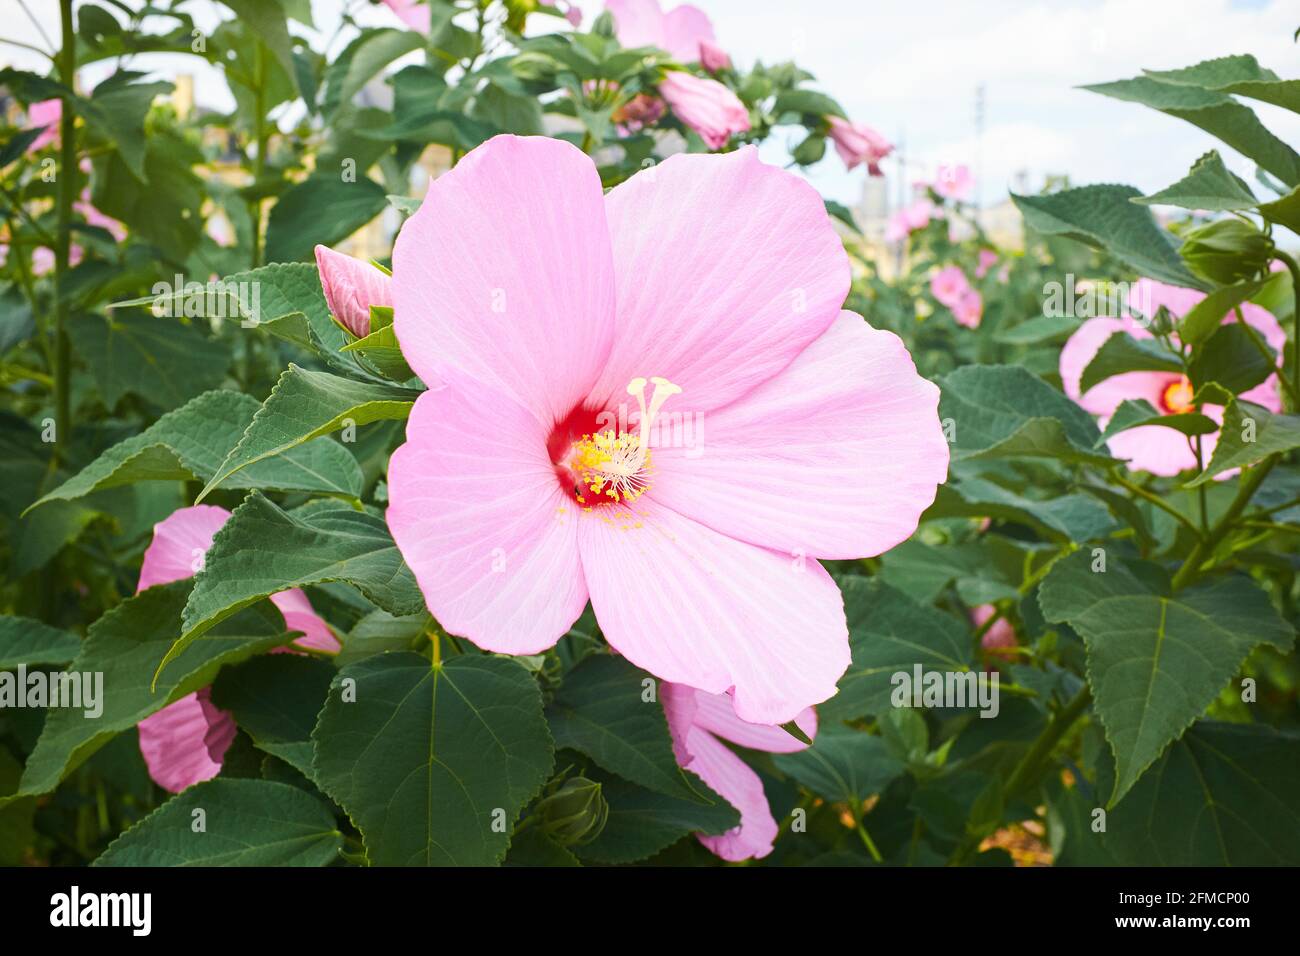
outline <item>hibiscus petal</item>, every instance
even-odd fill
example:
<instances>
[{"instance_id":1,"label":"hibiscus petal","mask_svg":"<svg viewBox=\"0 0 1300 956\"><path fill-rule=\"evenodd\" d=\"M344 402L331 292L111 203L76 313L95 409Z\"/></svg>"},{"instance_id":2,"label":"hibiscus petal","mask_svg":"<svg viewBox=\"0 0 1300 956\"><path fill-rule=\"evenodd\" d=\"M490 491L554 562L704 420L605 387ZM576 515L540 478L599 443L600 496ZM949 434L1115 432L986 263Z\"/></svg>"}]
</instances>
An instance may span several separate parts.
<instances>
[{"instance_id":1,"label":"hibiscus petal","mask_svg":"<svg viewBox=\"0 0 1300 956\"><path fill-rule=\"evenodd\" d=\"M220 771L225 753L236 735L237 727L232 716L211 703L209 689L205 688L177 700L141 721L138 726L140 746L150 777L160 786L175 794L192 785L212 778Z\"/></svg>"},{"instance_id":2,"label":"hibiscus petal","mask_svg":"<svg viewBox=\"0 0 1300 956\"><path fill-rule=\"evenodd\" d=\"M644 46L665 47L666 41L665 17L657 0L606 0L605 7L614 19L616 36L623 47L631 48Z\"/></svg>"},{"instance_id":3,"label":"hibiscus petal","mask_svg":"<svg viewBox=\"0 0 1300 956\"><path fill-rule=\"evenodd\" d=\"M1131 320L1099 317L1087 320L1072 334L1063 347L1059 360L1059 369L1065 393L1093 415L1110 416L1124 399L1145 399L1158 408L1163 389L1177 375L1165 372L1134 372L1113 376L1095 385L1085 394L1080 395L1080 384L1083 372L1107 340L1117 333L1126 333L1137 339L1151 338L1150 333Z\"/></svg>"},{"instance_id":4,"label":"hibiscus petal","mask_svg":"<svg viewBox=\"0 0 1300 956\"><path fill-rule=\"evenodd\" d=\"M535 654L553 645L581 614L587 600L576 542L576 506L564 497L546 449L546 431L528 411L507 397L463 376L419 396L407 425L407 442L393 453L388 472L390 503L386 521L403 556L415 575L431 612L449 633L464 636L486 650L515 654Z\"/></svg>"},{"instance_id":5,"label":"hibiscus petal","mask_svg":"<svg viewBox=\"0 0 1300 956\"><path fill-rule=\"evenodd\" d=\"M589 404L602 409L626 401L625 386L635 377L663 376L685 389L671 407L681 411L711 411L734 400L779 372L835 321L851 282L848 260L819 195L802 179L760 161L753 146L723 155L678 154L638 174L608 193L607 204L618 286L615 342Z\"/></svg>"},{"instance_id":6,"label":"hibiscus petal","mask_svg":"<svg viewBox=\"0 0 1300 956\"><path fill-rule=\"evenodd\" d=\"M1128 461L1128 468L1162 476L1174 476L1185 470L1196 468L1196 457L1189 444L1188 437L1174 429L1161 426L1143 426L1119 433L1108 440L1108 447L1114 456ZM1203 458L1207 463L1217 440L1217 433L1202 436L1202 452Z\"/></svg>"},{"instance_id":7,"label":"hibiscus petal","mask_svg":"<svg viewBox=\"0 0 1300 956\"><path fill-rule=\"evenodd\" d=\"M578 537L583 569L596 617L609 643L636 665L666 681L684 683L712 694L734 690L736 714L751 723L781 724L795 718L802 710L833 695L850 658L842 597L832 579L816 561L795 559L730 538L642 497L631 510L607 505L581 517Z\"/></svg>"},{"instance_id":8,"label":"hibiscus petal","mask_svg":"<svg viewBox=\"0 0 1300 956\"><path fill-rule=\"evenodd\" d=\"M792 753L808 747L780 726L756 724L741 720L735 713L734 701L729 694L709 694L676 684L694 696L694 709L691 720L694 724L716 735L746 748L774 753ZM815 710L807 707L796 719L796 723L809 739L815 738L818 724Z\"/></svg>"},{"instance_id":9,"label":"hibiscus petal","mask_svg":"<svg viewBox=\"0 0 1300 956\"><path fill-rule=\"evenodd\" d=\"M231 515L223 508L207 505L196 505L179 509L155 525L153 538L144 555L137 590L142 591L150 587L192 577L201 568L203 556L211 545L214 536Z\"/></svg>"},{"instance_id":10,"label":"hibiscus petal","mask_svg":"<svg viewBox=\"0 0 1300 956\"><path fill-rule=\"evenodd\" d=\"M610 249L600 180L593 162L573 145L553 138L499 135L469 153L450 171L432 182L425 200L400 231L393 253L395 330L408 364L427 384L437 381L444 366L457 368L513 398L547 426L563 419L588 392L608 354L613 330L614 290Z\"/></svg>"},{"instance_id":11,"label":"hibiscus petal","mask_svg":"<svg viewBox=\"0 0 1300 956\"><path fill-rule=\"evenodd\" d=\"M663 17L664 41L664 49L677 59L684 63L691 63L701 60L701 42L716 40L711 22L706 14L698 8L688 4L684 4L674 8Z\"/></svg>"},{"instance_id":12,"label":"hibiscus petal","mask_svg":"<svg viewBox=\"0 0 1300 956\"><path fill-rule=\"evenodd\" d=\"M857 314L846 312L782 372L724 409L681 419L681 429L673 433L671 416L660 422L649 495L660 503L729 536L781 551L831 559L877 555L910 537L947 473L949 450L937 413L939 388L919 376L904 343L891 332L873 329Z\"/></svg>"},{"instance_id":13,"label":"hibiscus petal","mask_svg":"<svg viewBox=\"0 0 1300 956\"><path fill-rule=\"evenodd\" d=\"M300 588L271 595L270 599L282 613L288 630L303 632L303 636L293 642L296 646L328 651L337 651L340 647L339 643L324 620L315 613L305 593Z\"/></svg>"},{"instance_id":14,"label":"hibiscus petal","mask_svg":"<svg viewBox=\"0 0 1300 956\"><path fill-rule=\"evenodd\" d=\"M696 834L701 843L718 857L730 861L764 857L771 852L778 830L759 777L744 761L704 729L682 718L671 702L690 688L665 686L662 694L679 765L696 775L741 813L741 824L719 835Z\"/></svg>"},{"instance_id":15,"label":"hibiscus petal","mask_svg":"<svg viewBox=\"0 0 1300 956\"><path fill-rule=\"evenodd\" d=\"M315 255L323 291L330 309L334 316L358 338L364 337L370 333L370 306L392 306L391 278L371 264L337 252L318 244L315 248Z\"/></svg>"}]
</instances>

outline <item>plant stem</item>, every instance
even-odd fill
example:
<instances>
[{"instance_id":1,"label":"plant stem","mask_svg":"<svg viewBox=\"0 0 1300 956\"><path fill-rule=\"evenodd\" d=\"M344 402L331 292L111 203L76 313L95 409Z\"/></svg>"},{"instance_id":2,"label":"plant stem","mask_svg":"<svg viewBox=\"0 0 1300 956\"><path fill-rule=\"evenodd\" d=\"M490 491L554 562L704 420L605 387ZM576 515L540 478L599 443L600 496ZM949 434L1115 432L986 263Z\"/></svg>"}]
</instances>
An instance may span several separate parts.
<instances>
[{"instance_id":1,"label":"plant stem","mask_svg":"<svg viewBox=\"0 0 1300 956\"><path fill-rule=\"evenodd\" d=\"M1203 483L1198 486L1198 494L1201 535L1203 539L1208 533L1208 509L1206 485ZM1194 451L1198 474L1203 473L1205 469L1202 445L1202 436L1198 433L1193 439Z\"/></svg>"},{"instance_id":2,"label":"plant stem","mask_svg":"<svg viewBox=\"0 0 1300 956\"><path fill-rule=\"evenodd\" d=\"M1236 497L1208 534L1197 543L1172 580L1172 588L1177 591L1198 577L1200 566L1224 537L1230 532L1236 520L1246 508L1258 487L1276 463L1277 458L1274 454L1241 476Z\"/></svg>"},{"instance_id":3,"label":"plant stem","mask_svg":"<svg viewBox=\"0 0 1300 956\"><path fill-rule=\"evenodd\" d=\"M856 831L871 857L876 863L883 863L883 858L862 821L862 808L858 805L854 805L853 809L856 825Z\"/></svg>"},{"instance_id":4,"label":"plant stem","mask_svg":"<svg viewBox=\"0 0 1300 956\"><path fill-rule=\"evenodd\" d=\"M265 69L263 48L261 44L255 44L255 81L254 85L255 105L255 130L256 152L254 159L254 189L259 191L265 167L265 158L269 136L265 121L264 89L265 81ZM262 198L251 199L252 237L252 268L256 269L262 265L263 252L262 231Z\"/></svg>"},{"instance_id":5,"label":"plant stem","mask_svg":"<svg viewBox=\"0 0 1300 956\"><path fill-rule=\"evenodd\" d=\"M1239 305L1235 310L1238 323L1254 346L1271 365L1276 359L1265 342L1260 335L1244 318ZM1284 369L1278 371L1277 379L1290 400L1289 406L1291 410L1300 410L1300 394L1286 376Z\"/></svg>"},{"instance_id":6,"label":"plant stem","mask_svg":"<svg viewBox=\"0 0 1300 956\"><path fill-rule=\"evenodd\" d=\"M71 212L77 172L74 105L69 95L62 104L60 124L61 149L57 203L57 234L55 250L54 312L55 316L54 343L55 429L54 457L58 459L61 443L70 436L72 428L70 405L70 349L65 327L69 312L69 303L64 290L65 278L69 268L71 237ZM73 90L76 65L76 37L73 25L72 0L60 0L62 47L59 53L60 75L69 91Z\"/></svg>"},{"instance_id":7,"label":"plant stem","mask_svg":"<svg viewBox=\"0 0 1300 956\"><path fill-rule=\"evenodd\" d=\"M1122 487L1168 513L1199 538L1203 532L1192 521L1163 499L1124 477L1115 468L1110 475L1111 480Z\"/></svg>"}]
</instances>

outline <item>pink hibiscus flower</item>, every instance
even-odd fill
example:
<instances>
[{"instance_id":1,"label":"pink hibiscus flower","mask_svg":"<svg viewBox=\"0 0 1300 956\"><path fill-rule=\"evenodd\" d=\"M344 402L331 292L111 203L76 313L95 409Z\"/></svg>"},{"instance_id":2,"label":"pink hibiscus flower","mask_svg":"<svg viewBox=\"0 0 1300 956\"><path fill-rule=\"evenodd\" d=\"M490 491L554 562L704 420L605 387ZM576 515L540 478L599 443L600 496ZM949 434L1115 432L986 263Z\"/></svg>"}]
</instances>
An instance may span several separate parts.
<instances>
[{"instance_id":1,"label":"pink hibiscus flower","mask_svg":"<svg viewBox=\"0 0 1300 956\"><path fill-rule=\"evenodd\" d=\"M429 32L431 24L431 9L430 5L419 0L383 0L384 4L405 24L412 29L425 34Z\"/></svg>"},{"instance_id":2,"label":"pink hibiscus flower","mask_svg":"<svg viewBox=\"0 0 1300 956\"><path fill-rule=\"evenodd\" d=\"M951 308L955 319L960 325L973 329L978 327L982 319L983 302L981 294L976 290L968 288Z\"/></svg>"},{"instance_id":3,"label":"pink hibiscus flower","mask_svg":"<svg viewBox=\"0 0 1300 956\"><path fill-rule=\"evenodd\" d=\"M740 824L720 835L696 834L701 843L721 859L732 861L764 857L771 853L778 830L759 775L721 741L726 740L746 748L773 753L793 753L808 747L781 727L749 723L737 718L730 695L703 693L685 685L665 683L659 689L679 765L697 775L741 813ZM817 734L817 717L812 707L800 713L795 722L810 740Z\"/></svg>"},{"instance_id":4,"label":"pink hibiscus flower","mask_svg":"<svg viewBox=\"0 0 1300 956\"><path fill-rule=\"evenodd\" d=\"M749 112L743 103L729 88L715 80L698 77L685 71L673 70L665 74L659 85L659 91L674 113L685 125L699 134L710 150L724 147L732 134L750 130Z\"/></svg>"},{"instance_id":5,"label":"pink hibiscus flower","mask_svg":"<svg viewBox=\"0 0 1300 956\"><path fill-rule=\"evenodd\" d=\"M92 205L90 199L90 188L86 187L82 192L78 201L73 204L75 210L82 215L88 225L105 229L110 233L117 242L122 242L126 236L126 228L121 222L106 215Z\"/></svg>"},{"instance_id":6,"label":"pink hibiscus flower","mask_svg":"<svg viewBox=\"0 0 1300 956\"><path fill-rule=\"evenodd\" d=\"M607 0L606 8L614 18L616 34L621 45L628 48L648 46L660 48L682 63L700 62L711 73L730 65L728 55L718 46L711 21L703 11L689 4L679 5L665 15L657 0Z\"/></svg>"},{"instance_id":7,"label":"pink hibiscus flower","mask_svg":"<svg viewBox=\"0 0 1300 956\"><path fill-rule=\"evenodd\" d=\"M1154 371L1124 373L1102 381L1080 395L1081 375L1103 344L1115 333L1125 332L1137 339L1151 339L1151 333L1130 315L1120 318L1098 317L1085 321L1063 346L1059 367L1066 394L1099 419L1103 428L1123 400L1145 399L1163 415L1195 411L1192 386L1187 378L1177 373ZM1169 477L1196 466L1196 456L1188 438L1175 429L1155 425L1135 428L1117 434L1107 442L1114 456L1128 460L1129 469ZM1162 305L1179 318L1205 296L1199 291L1168 285L1143 278L1133 285L1127 308L1149 318ZM1241 307L1244 318L1280 356L1287 337L1270 311L1247 302ZM1275 374L1240 397L1279 413L1282 409ZM1217 432L1202 436L1202 457L1208 461L1217 441ZM1221 406L1205 405L1200 411L1219 422L1223 419ZM1225 321L1236 321L1233 314Z\"/></svg>"},{"instance_id":8,"label":"pink hibiscus flower","mask_svg":"<svg viewBox=\"0 0 1300 956\"><path fill-rule=\"evenodd\" d=\"M555 645L590 601L609 644L659 678L718 694L734 689L737 715L754 723L782 723L832 694L849 658L842 597L816 559L879 554L909 537L946 473L948 450L937 416L938 389L919 376L901 340L840 309L850 285L849 262L819 195L799 177L761 162L753 146L727 154L677 154L604 194L593 160L565 141L498 135L436 180L395 241L393 284L396 333L408 363L424 381L442 383L419 397L390 466L388 525L440 625L490 651L535 654Z\"/></svg>"},{"instance_id":9,"label":"pink hibiscus flower","mask_svg":"<svg viewBox=\"0 0 1300 956\"><path fill-rule=\"evenodd\" d=\"M176 700L138 723L140 746L151 778L160 786L174 793L215 776L221 769L223 758L237 731L233 716L212 704L208 687ZM198 505L177 510L154 527L154 536L144 555L137 591L191 577L199 570L216 532L223 526L231 513L217 506ZM281 610L287 630L304 632L294 643L299 646L335 652L340 646L324 621L315 614L306 595L299 588L270 596L273 603Z\"/></svg>"},{"instance_id":10,"label":"pink hibiscus flower","mask_svg":"<svg viewBox=\"0 0 1300 956\"><path fill-rule=\"evenodd\" d=\"M981 638L981 646L990 657L1014 660L1016 656L1007 649L1018 646L1014 628L1005 617L1001 617L989 627ZM979 605L971 611L971 619L976 628L981 627L995 612L994 605Z\"/></svg>"},{"instance_id":11,"label":"pink hibiscus flower","mask_svg":"<svg viewBox=\"0 0 1300 956\"><path fill-rule=\"evenodd\" d=\"M30 127L46 127L27 148L28 153L37 151L49 144L58 142L62 109L62 100L57 98L32 103L27 109L28 123Z\"/></svg>"},{"instance_id":12,"label":"pink hibiscus flower","mask_svg":"<svg viewBox=\"0 0 1300 956\"><path fill-rule=\"evenodd\" d=\"M390 277L373 265L334 251L323 245L316 245L315 255L324 294L332 314L358 338L363 338L370 333L370 306L392 307Z\"/></svg>"},{"instance_id":13,"label":"pink hibiscus flower","mask_svg":"<svg viewBox=\"0 0 1300 956\"><path fill-rule=\"evenodd\" d=\"M988 249L980 249L978 255L978 261L975 274L977 279L983 279L998 260L998 256L996 252Z\"/></svg>"},{"instance_id":14,"label":"pink hibiscus flower","mask_svg":"<svg viewBox=\"0 0 1300 956\"><path fill-rule=\"evenodd\" d=\"M663 100L653 95L642 93L637 95L614 111L612 118L617 125L618 133L623 136L634 134L657 123L667 110Z\"/></svg>"},{"instance_id":15,"label":"pink hibiscus flower","mask_svg":"<svg viewBox=\"0 0 1300 956\"><path fill-rule=\"evenodd\" d=\"M940 165L937 170L935 180L930 185L936 194L942 197L959 201L964 201L970 198L975 183L969 167L963 164L954 166Z\"/></svg>"},{"instance_id":16,"label":"pink hibiscus flower","mask_svg":"<svg viewBox=\"0 0 1300 956\"><path fill-rule=\"evenodd\" d=\"M935 211L934 203L926 198L919 198L909 205L898 210L889 217L885 232L885 239L889 242L898 242L904 240L913 231L923 228L929 224Z\"/></svg>"},{"instance_id":17,"label":"pink hibiscus flower","mask_svg":"<svg viewBox=\"0 0 1300 956\"><path fill-rule=\"evenodd\" d=\"M869 174L873 176L883 175L878 162L893 152L894 147L879 132L864 124L855 124L836 116L828 116L829 134L842 160L850 171L861 163L867 164Z\"/></svg>"},{"instance_id":18,"label":"pink hibiscus flower","mask_svg":"<svg viewBox=\"0 0 1300 956\"><path fill-rule=\"evenodd\" d=\"M960 267L955 265L949 265L935 272L931 278L930 289L932 294L936 300L949 309L955 309L960 301L971 290L968 280Z\"/></svg>"}]
</instances>

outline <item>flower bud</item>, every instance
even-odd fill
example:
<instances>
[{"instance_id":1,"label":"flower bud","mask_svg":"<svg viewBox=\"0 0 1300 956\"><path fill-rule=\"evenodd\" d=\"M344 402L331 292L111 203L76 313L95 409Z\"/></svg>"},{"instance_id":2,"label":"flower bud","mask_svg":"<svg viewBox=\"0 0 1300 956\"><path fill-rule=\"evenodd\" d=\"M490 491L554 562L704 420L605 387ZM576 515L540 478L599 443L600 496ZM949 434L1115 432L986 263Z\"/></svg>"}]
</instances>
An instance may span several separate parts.
<instances>
[{"instance_id":1,"label":"flower bud","mask_svg":"<svg viewBox=\"0 0 1300 956\"><path fill-rule=\"evenodd\" d=\"M604 828L608 816L609 806L602 793L600 784L583 777L576 777L566 781L556 792L540 801L535 811L539 818L542 831L561 846L583 845L596 839Z\"/></svg>"},{"instance_id":2,"label":"flower bud","mask_svg":"<svg viewBox=\"0 0 1300 956\"><path fill-rule=\"evenodd\" d=\"M1267 269L1273 253L1274 245L1271 239L1249 222L1234 217L1202 225L1187 234L1179 252L1190 269L1199 276L1221 285L1227 285L1254 278Z\"/></svg>"}]
</instances>

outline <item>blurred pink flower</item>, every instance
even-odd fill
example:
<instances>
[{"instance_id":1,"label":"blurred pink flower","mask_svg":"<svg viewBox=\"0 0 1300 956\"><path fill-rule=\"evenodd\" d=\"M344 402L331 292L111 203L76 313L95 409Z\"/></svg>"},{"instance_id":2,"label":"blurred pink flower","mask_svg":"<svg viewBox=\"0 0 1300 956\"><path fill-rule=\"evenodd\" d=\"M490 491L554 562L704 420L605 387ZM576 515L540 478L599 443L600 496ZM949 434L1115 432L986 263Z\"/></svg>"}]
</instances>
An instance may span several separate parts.
<instances>
[{"instance_id":1,"label":"blurred pink flower","mask_svg":"<svg viewBox=\"0 0 1300 956\"><path fill-rule=\"evenodd\" d=\"M683 684L661 683L660 694L679 765L696 775L742 814L739 825L719 835L696 834L699 841L715 855L730 862L770 855L779 829L773 817L759 775L721 741L726 740L745 748L773 753L794 753L808 748L780 726L749 723L737 718L731 695L704 693ZM815 739L817 728L816 712L810 707L799 714L795 722L809 739Z\"/></svg>"},{"instance_id":2,"label":"blurred pink flower","mask_svg":"<svg viewBox=\"0 0 1300 956\"><path fill-rule=\"evenodd\" d=\"M894 147L879 132L864 124L854 124L838 116L829 116L830 136L842 160L850 171L862 162L867 165L869 174L875 176L883 175L878 162L893 151Z\"/></svg>"},{"instance_id":3,"label":"blurred pink flower","mask_svg":"<svg viewBox=\"0 0 1300 956\"><path fill-rule=\"evenodd\" d=\"M686 4L677 7L665 14L657 0L606 0L606 8L614 18L616 34L621 45L628 48L650 46L664 50L680 63L700 62L710 73L729 65L727 54L718 47L711 22L706 14L696 7ZM718 67L723 58L728 62Z\"/></svg>"},{"instance_id":4,"label":"blurred pink flower","mask_svg":"<svg viewBox=\"0 0 1300 956\"><path fill-rule=\"evenodd\" d=\"M102 213L91 204L90 197L90 188L86 187L82 192L79 201L73 204L76 211L82 215L88 225L105 229L110 233L117 242L122 242L126 236L126 228L122 223Z\"/></svg>"},{"instance_id":5,"label":"blurred pink flower","mask_svg":"<svg viewBox=\"0 0 1300 956\"><path fill-rule=\"evenodd\" d=\"M430 5L419 0L383 0L383 2L401 21L414 30L427 34L431 26L431 9Z\"/></svg>"},{"instance_id":6,"label":"blurred pink flower","mask_svg":"<svg viewBox=\"0 0 1300 956\"><path fill-rule=\"evenodd\" d=\"M1016 646L1016 630L1005 617L1000 617L990 625L988 629L980 639L980 647L989 652L989 657L1000 657L1013 661L1016 655L1007 653L1007 649ZM970 612L971 620L977 628L984 626L984 622L993 616L994 608L992 604L982 604Z\"/></svg>"},{"instance_id":7,"label":"blurred pink flower","mask_svg":"<svg viewBox=\"0 0 1300 956\"><path fill-rule=\"evenodd\" d=\"M978 262L975 274L977 279L983 279L989 271L998 261L998 256L996 252L988 249L980 249L978 255Z\"/></svg>"},{"instance_id":8,"label":"blurred pink flower","mask_svg":"<svg viewBox=\"0 0 1300 956\"><path fill-rule=\"evenodd\" d=\"M924 228L930 222L935 210L933 202L926 198L920 198L892 214L886 226L885 239L889 242L903 241L912 231Z\"/></svg>"},{"instance_id":9,"label":"blurred pink flower","mask_svg":"<svg viewBox=\"0 0 1300 956\"><path fill-rule=\"evenodd\" d=\"M842 596L818 560L877 554L910 537L947 473L948 448L937 417L938 390L920 376L900 339L841 309L851 278L848 258L818 194L803 179L760 161L753 146L725 154L677 154L604 193L593 159L558 138L500 136L485 142L437 180L398 236L394 251L395 330L408 363L424 381L441 383L420 395L389 467L388 524L436 619L447 631L501 654L534 654L553 646L590 602L609 645L659 678L713 693L732 692L738 717L757 723L783 723L831 695L850 658ZM666 400L670 417L699 424L698 438L653 439Z\"/></svg>"},{"instance_id":10,"label":"blurred pink flower","mask_svg":"<svg viewBox=\"0 0 1300 956\"><path fill-rule=\"evenodd\" d=\"M323 291L332 314L358 338L363 338L370 333L370 306L392 306L390 277L373 265L340 253L318 244L315 248L315 255Z\"/></svg>"},{"instance_id":11,"label":"blurred pink flower","mask_svg":"<svg viewBox=\"0 0 1300 956\"><path fill-rule=\"evenodd\" d=\"M696 132L710 149L719 149L727 143L732 134L748 131L750 127L748 110L735 94L727 87L715 80L697 77L685 71L673 70L666 73L659 86L660 92L676 116L688 127Z\"/></svg>"},{"instance_id":12,"label":"blurred pink flower","mask_svg":"<svg viewBox=\"0 0 1300 956\"><path fill-rule=\"evenodd\" d=\"M566 19L572 27L577 28L581 26L583 18L583 14L577 3L572 0L558 0L557 4L558 8L562 11Z\"/></svg>"},{"instance_id":13,"label":"blurred pink flower","mask_svg":"<svg viewBox=\"0 0 1300 956\"><path fill-rule=\"evenodd\" d=\"M30 153L41 149L49 144L59 142L59 128L62 112L62 100L57 98L32 103L27 110L29 127L46 127L27 148L26 152Z\"/></svg>"},{"instance_id":14,"label":"blurred pink flower","mask_svg":"<svg viewBox=\"0 0 1300 956\"><path fill-rule=\"evenodd\" d=\"M945 198L961 201L967 200L972 193L974 184L973 178L969 167L963 164L954 166L942 165L938 167L935 179L931 186L935 193Z\"/></svg>"},{"instance_id":15,"label":"blurred pink flower","mask_svg":"<svg viewBox=\"0 0 1300 956\"><path fill-rule=\"evenodd\" d=\"M208 687L174 701L138 723L141 750L151 778L160 786L174 793L215 776L220 770L224 756L237 731L232 716L211 704ZM145 553L136 592L190 577L199 571L214 536L231 515L223 507L198 505L177 510L155 526L153 538ZM340 646L324 621L315 614L304 592L298 589L272 595L270 599L282 613L287 630L304 632L294 643L299 646L334 651Z\"/></svg>"},{"instance_id":16,"label":"blurred pink flower","mask_svg":"<svg viewBox=\"0 0 1300 956\"><path fill-rule=\"evenodd\" d=\"M970 285L962 269L956 265L950 265L936 271L931 278L930 287L931 293L938 302L950 309L954 309L965 294L970 291Z\"/></svg>"},{"instance_id":17,"label":"blurred pink flower","mask_svg":"<svg viewBox=\"0 0 1300 956\"><path fill-rule=\"evenodd\" d=\"M983 300L979 292L973 289L967 289L951 308L956 321L960 324L969 328L977 328L982 320Z\"/></svg>"},{"instance_id":18,"label":"blurred pink flower","mask_svg":"<svg viewBox=\"0 0 1300 956\"><path fill-rule=\"evenodd\" d=\"M32 272L34 276L42 276L53 271L56 265L56 256L53 250L44 246L34 248L32 255ZM72 243L69 249L69 267L74 267L80 263L84 256L84 249L79 245Z\"/></svg>"},{"instance_id":19,"label":"blurred pink flower","mask_svg":"<svg viewBox=\"0 0 1300 956\"><path fill-rule=\"evenodd\" d=\"M613 112L612 119L617 124L619 133L624 136L636 133L657 123L666 112L666 105L661 98L641 92Z\"/></svg>"},{"instance_id":20,"label":"blurred pink flower","mask_svg":"<svg viewBox=\"0 0 1300 956\"><path fill-rule=\"evenodd\" d=\"M1139 340L1152 338L1152 333L1129 314L1120 318L1099 317L1086 320L1064 345L1058 365L1066 394L1098 418L1103 429L1122 401L1144 399L1163 415L1195 411L1192 386L1185 376L1173 372L1141 371L1111 376L1080 395L1081 375L1103 344L1114 334L1124 332ZM1169 477L1196 466L1196 456L1187 436L1174 429L1153 425L1124 430L1107 441L1113 455L1128 460L1128 469ZM1150 319L1161 305L1176 317L1183 317L1190 308L1204 298L1204 293L1143 278L1134 284L1128 300L1128 309ZM1241 306L1244 318L1280 356L1287 337L1271 312L1250 302ZM1275 374L1263 383L1242 394L1241 398L1280 413L1282 406ZM1217 432L1201 436L1203 459L1208 460L1217 442ZM1199 410L1217 421L1222 421L1222 407L1207 404ZM1226 321L1237 321L1231 314Z\"/></svg>"}]
</instances>

